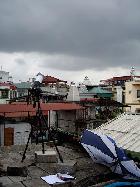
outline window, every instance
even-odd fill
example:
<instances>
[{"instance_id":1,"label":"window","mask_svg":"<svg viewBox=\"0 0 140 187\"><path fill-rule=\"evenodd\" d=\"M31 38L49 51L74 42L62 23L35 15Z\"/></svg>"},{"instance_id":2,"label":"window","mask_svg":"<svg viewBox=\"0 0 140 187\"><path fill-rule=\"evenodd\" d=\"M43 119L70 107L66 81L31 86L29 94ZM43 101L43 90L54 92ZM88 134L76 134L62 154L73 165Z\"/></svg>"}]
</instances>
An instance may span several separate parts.
<instances>
[{"instance_id":1,"label":"window","mask_svg":"<svg viewBox=\"0 0 140 187\"><path fill-rule=\"evenodd\" d=\"M5 99L8 98L8 91L6 90L1 90L1 99Z\"/></svg>"},{"instance_id":2,"label":"window","mask_svg":"<svg viewBox=\"0 0 140 187\"><path fill-rule=\"evenodd\" d=\"M140 109L136 109L135 111L136 113L140 113Z\"/></svg>"},{"instance_id":3,"label":"window","mask_svg":"<svg viewBox=\"0 0 140 187\"><path fill-rule=\"evenodd\" d=\"M137 98L140 98L140 90L137 90Z\"/></svg>"}]
</instances>

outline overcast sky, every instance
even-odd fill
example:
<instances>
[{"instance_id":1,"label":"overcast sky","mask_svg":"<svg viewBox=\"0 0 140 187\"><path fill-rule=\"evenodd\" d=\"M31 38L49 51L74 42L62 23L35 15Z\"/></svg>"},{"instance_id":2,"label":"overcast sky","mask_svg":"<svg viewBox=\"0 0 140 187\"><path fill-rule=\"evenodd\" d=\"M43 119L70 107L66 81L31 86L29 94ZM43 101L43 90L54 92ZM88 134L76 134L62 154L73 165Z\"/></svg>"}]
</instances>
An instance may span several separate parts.
<instances>
[{"instance_id":1,"label":"overcast sky","mask_svg":"<svg viewBox=\"0 0 140 187\"><path fill-rule=\"evenodd\" d=\"M34 76L39 72L69 81L82 82L85 76L88 76L93 83L97 83L99 80L116 76L129 75L130 69L133 66L136 70L136 74L140 74L140 13L140 0L12 0L0 0L0 63L2 70L9 71L16 81L21 80L26 80L30 77Z\"/></svg>"}]
</instances>

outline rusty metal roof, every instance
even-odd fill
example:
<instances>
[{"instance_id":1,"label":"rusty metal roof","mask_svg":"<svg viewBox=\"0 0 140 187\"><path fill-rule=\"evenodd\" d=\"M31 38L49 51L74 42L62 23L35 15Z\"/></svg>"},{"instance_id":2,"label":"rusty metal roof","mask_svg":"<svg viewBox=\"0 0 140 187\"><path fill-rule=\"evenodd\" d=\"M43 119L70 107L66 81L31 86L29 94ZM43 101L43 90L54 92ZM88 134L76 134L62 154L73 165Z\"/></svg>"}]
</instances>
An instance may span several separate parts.
<instances>
[{"instance_id":1,"label":"rusty metal roof","mask_svg":"<svg viewBox=\"0 0 140 187\"><path fill-rule=\"evenodd\" d=\"M16 90L16 86L15 85L10 83L0 82L0 87L3 86L9 87L9 89Z\"/></svg>"},{"instance_id":2,"label":"rusty metal roof","mask_svg":"<svg viewBox=\"0 0 140 187\"><path fill-rule=\"evenodd\" d=\"M27 117L28 115L33 116L34 116L36 115L37 105L36 108L33 108L33 105L29 104L28 106L27 103L17 104L19 103L15 103L13 104L0 104L0 115L7 117ZM41 109L44 115L47 115L48 113L48 111L53 110L53 111L62 110L78 110L84 108L79 105L74 103L41 103Z\"/></svg>"}]
</instances>

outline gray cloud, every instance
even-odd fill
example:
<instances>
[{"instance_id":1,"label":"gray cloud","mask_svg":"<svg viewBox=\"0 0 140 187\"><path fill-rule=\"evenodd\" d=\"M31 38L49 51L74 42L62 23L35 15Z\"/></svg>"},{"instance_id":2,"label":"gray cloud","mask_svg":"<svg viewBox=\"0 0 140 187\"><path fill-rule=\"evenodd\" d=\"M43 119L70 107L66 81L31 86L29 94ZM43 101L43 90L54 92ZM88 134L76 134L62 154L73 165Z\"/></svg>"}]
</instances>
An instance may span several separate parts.
<instances>
[{"instance_id":1,"label":"gray cloud","mask_svg":"<svg viewBox=\"0 0 140 187\"><path fill-rule=\"evenodd\" d=\"M26 65L26 61L25 60L21 58L16 58L18 59L15 59L16 64L19 65L23 65L21 66Z\"/></svg>"},{"instance_id":2,"label":"gray cloud","mask_svg":"<svg viewBox=\"0 0 140 187\"><path fill-rule=\"evenodd\" d=\"M114 67L121 66L126 68L132 65L138 66L140 59L140 26L139 22L140 18L140 13L139 9L140 5L140 1L138 0L133 1L131 0L124 1L120 0L89 0L85 1L77 0L39 0L41 1L35 0L13 0L15 1L7 0L0 0L0 51L5 52L34 52L48 54L53 56L66 57L64 58L58 58L59 61L53 60L49 62L46 60L43 64L43 66L48 66L52 68L67 70L100 69L108 67Z\"/></svg>"}]
</instances>

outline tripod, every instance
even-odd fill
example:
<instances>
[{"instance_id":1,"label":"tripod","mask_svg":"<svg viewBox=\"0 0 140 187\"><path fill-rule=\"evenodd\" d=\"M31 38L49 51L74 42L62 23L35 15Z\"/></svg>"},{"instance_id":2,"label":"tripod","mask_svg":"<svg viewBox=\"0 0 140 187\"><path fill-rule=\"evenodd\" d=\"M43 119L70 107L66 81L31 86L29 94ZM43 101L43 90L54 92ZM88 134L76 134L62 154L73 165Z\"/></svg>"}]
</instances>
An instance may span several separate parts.
<instances>
[{"instance_id":1,"label":"tripod","mask_svg":"<svg viewBox=\"0 0 140 187\"><path fill-rule=\"evenodd\" d=\"M28 90L28 101L27 101L29 104L29 100L33 100L34 104L33 102L33 107L36 108L36 105L37 103L36 118L37 125L33 128L33 126L31 123L31 130L29 134L26 146L24 151L23 154L21 162L23 162L26 157L26 151L27 151L30 140L34 132L34 129L36 129L38 133L39 130L39 133L41 136L42 149L42 153L45 154L44 143L44 138L43 140L44 132L44 126L46 131L47 129L49 137L53 140L53 143L58 154L60 160L63 164L63 159L61 155L55 142L55 139L52 137L50 129L48 126L48 122L47 122L45 117L44 117L40 104L41 91L42 92L40 88L37 88L33 89L33 88ZM38 144L38 134L36 138ZM45 126L43 125L44 123L45 125Z\"/></svg>"}]
</instances>

